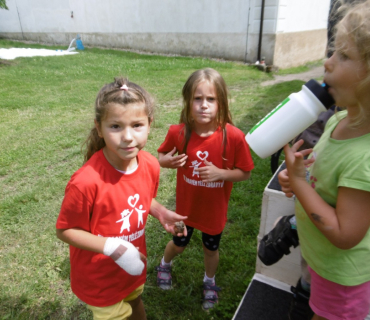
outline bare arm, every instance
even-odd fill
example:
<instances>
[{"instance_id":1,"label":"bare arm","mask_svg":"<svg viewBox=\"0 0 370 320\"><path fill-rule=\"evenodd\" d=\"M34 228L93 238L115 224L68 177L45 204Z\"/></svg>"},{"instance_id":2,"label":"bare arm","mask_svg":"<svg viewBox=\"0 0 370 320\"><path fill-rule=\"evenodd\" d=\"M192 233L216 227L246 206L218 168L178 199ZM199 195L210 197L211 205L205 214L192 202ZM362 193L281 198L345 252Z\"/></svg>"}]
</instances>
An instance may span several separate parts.
<instances>
[{"instance_id":1,"label":"bare arm","mask_svg":"<svg viewBox=\"0 0 370 320\"><path fill-rule=\"evenodd\" d=\"M327 204L307 182L305 178L305 171L302 154L297 151L297 143L291 148L285 146L284 148L291 189L294 193L302 205L309 218L328 240L335 246L341 249L349 249L357 245L363 238L370 227L370 193L365 191L343 187L338 188L338 193L336 209Z\"/></svg>"},{"instance_id":2,"label":"bare arm","mask_svg":"<svg viewBox=\"0 0 370 320\"><path fill-rule=\"evenodd\" d=\"M141 274L144 268L144 262L147 258L135 248L130 242L115 238L107 238L94 235L84 230L76 228L69 229L57 229L56 233L58 238L63 241L77 248L104 254L110 257L125 271L132 275L137 275Z\"/></svg>"},{"instance_id":3,"label":"bare arm","mask_svg":"<svg viewBox=\"0 0 370 320\"><path fill-rule=\"evenodd\" d=\"M177 233L179 234L175 234L175 222L178 222L187 219L187 218L188 217L179 215L173 211L169 210L159 203L154 199L153 198L151 205L150 212L149 212L153 217L157 218L165 229L166 231L178 236L187 235L187 231L185 227L184 232L183 234Z\"/></svg>"},{"instance_id":4,"label":"bare arm","mask_svg":"<svg viewBox=\"0 0 370 320\"><path fill-rule=\"evenodd\" d=\"M95 252L99 253L103 253L104 246L107 238L94 235L82 229L74 228L69 229L57 229L56 232L58 238L64 242L73 246L77 248Z\"/></svg>"},{"instance_id":5,"label":"bare arm","mask_svg":"<svg viewBox=\"0 0 370 320\"><path fill-rule=\"evenodd\" d=\"M235 182L243 181L249 179L251 175L251 171L243 171L237 168L230 170L225 169L221 169L215 166L211 162L205 161L204 162L206 166L197 169L203 182L208 182L219 181L221 180Z\"/></svg>"},{"instance_id":6,"label":"bare arm","mask_svg":"<svg viewBox=\"0 0 370 320\"><path fill-rule=\"evenodd\" d=\"M175 156L173 155L177 152L175 147L173 150L168 153L158 153L158 160L159 162L161 167L166 168L170 168L175 169L184 166L188 157L186 154L182 154Z\"/></svg>"}]
</instances>

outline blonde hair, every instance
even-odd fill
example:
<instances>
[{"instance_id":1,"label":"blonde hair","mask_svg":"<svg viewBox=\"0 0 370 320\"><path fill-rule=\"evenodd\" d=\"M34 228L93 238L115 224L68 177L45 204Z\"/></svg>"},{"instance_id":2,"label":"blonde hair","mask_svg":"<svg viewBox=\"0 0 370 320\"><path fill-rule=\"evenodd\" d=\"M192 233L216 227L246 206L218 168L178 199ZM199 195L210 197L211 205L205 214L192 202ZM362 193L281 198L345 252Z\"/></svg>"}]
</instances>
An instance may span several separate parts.
<instances>
[{"instance_id":1,"label":"blonde hair","mask_svg":"<svg viewBox=\"0 0 370 320\"><path fill-rule=\"evenodd\" d=\"M337 14L341 20L337 24L335 28L335 35L336 39L344 37L349 37L354 42L362 60L366 67L367 75L359 84L356 91L357 95L365 90L369 90L370 86L370 11L370 0L360 1L355 1L353 4L343 3L343 0L339 2L342 4L337 10ZM360 105L360 112L357 118L352 124L354 126L360 125L366 118L366 114L368 117L370 113L365 111L365 106Z\"/></svg>"},{"instance_id":2,"label":"blonde hair","mask_svg":"<svg viewBox=\"0 0 370 320\"><path fill-rule=\"evenodd\" d=\"M180 123L184 123L184 138L185 142L184 144L183 153L186 153L186 149L190 138L193 127L193 122L191 114L191 110L194 98L194 94L199 84L205 81L213 85L216 92L217 97L218 109L216 117L216 122L217 126L220 126L224 134L224 147L226 147L226 123L233 124L231 115L229 109L228 92L226 84L221 75L215 70L211 68L207 68L198 70L191 74L184 85L182 90L183 102L183 108L180 117Z\"/></svg>"},{"instance_id":3,"label":"blonde hair","mask_svg":"<svg viewBox=\"0 0 370 320\"><path fill-rule=\"evenodd\" d=\"M115 104L119 104L126 107L131 104L140 103L144 103L144 110L150 123L152 122L154 115L154 103L152 98L147 91L138 85L130 81L126 78L119 77L114 79L114 82L104 85L100 90L95 101L95 119L99 127L107 115L109 105L113 103ZM90 159L93 154L103 148L105 145L104 139L100 137L96 127L94 126L91 130L84 144L86 147L84 154L84 162ZM120 88L126 84L127 88L123 89Z\"/></svg>"}]
</instances>

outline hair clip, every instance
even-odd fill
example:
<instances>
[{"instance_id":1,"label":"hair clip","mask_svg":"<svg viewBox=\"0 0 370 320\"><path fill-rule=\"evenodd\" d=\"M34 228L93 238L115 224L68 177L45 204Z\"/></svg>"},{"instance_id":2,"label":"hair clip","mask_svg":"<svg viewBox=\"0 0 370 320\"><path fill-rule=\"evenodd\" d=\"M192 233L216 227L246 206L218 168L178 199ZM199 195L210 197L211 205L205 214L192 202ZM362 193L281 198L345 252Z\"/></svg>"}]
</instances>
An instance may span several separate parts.
<instances>
[{"instance_id":1,"label":"hair clip","mask_svg":"<svg viewBox=\"0 0 370 320\"><path fill-rule=\"evenodd\" d=\"M123 84L120 88L121 90L128 91L128 88L126 84Z\"/></svg>"}]
</instances>

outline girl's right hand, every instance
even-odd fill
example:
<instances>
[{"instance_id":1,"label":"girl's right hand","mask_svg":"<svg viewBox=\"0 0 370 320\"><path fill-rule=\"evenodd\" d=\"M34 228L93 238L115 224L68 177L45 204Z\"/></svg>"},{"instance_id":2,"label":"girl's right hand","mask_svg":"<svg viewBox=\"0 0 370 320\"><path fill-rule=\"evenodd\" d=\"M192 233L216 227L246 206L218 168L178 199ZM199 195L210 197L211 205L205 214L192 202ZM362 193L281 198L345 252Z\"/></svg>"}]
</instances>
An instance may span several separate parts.
<instances>
[{"instance_id":1,"label":"girl's right hand","mask_svg":"<svg viewBox=\"0 0 370 320\"><path fill-rule=\"evenodd\" d=\"M136 248L139 252L141 261L146 262L147 261L147 257L139 251L139 247L136 247Z\"/></svg>"},{"instance_id":2,"label":"girl's right hand","mask_svg":"<svg viewBox=\"0 0 370 320\"><path fill-rule=\"evenodd\" d=\"M186 154L182 154L175 156L173 155L177 152L176 147L174 147L174 149L168 153L167 154L163 153L159 153L159 162L162 168L170 168L175 169L184 166L188 157Z\"/></svg>"}]
</instances>

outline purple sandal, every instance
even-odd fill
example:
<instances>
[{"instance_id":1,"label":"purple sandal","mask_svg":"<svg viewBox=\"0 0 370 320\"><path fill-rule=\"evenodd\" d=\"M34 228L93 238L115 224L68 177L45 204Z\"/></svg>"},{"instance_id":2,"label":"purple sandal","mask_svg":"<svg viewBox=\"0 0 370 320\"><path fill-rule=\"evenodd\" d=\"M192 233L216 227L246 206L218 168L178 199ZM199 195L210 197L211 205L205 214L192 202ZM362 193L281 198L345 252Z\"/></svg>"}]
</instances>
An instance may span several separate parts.
<instances>
[{"instance_id":1,"label":"purple sandal","mask_svg":"<svg viewBox=\"0 0 370 320\"><path fill-rule=\"evenodd\" d=\"M171 270L171 266L165 267L164 267L160 265L158 266L156 266L155 269L158 273L157 274L157 284L161 289L166 290L170 290L172 287L172 281Z\"/></svg>"},{"instance_id":2,"label":"purple sandal","mask_svg":"<svg viewBox=\"0 0 370 320\"><path fill-rule=\"evenodd\" d=\"M202 306L203 310L207 311L212 308L213 308L216 303L218 303L218 296L217 292L221 290L221 288L216 286L215 284L211 283L204 282L203 285L203 301Z\"/></svg>"}]
</instances>

